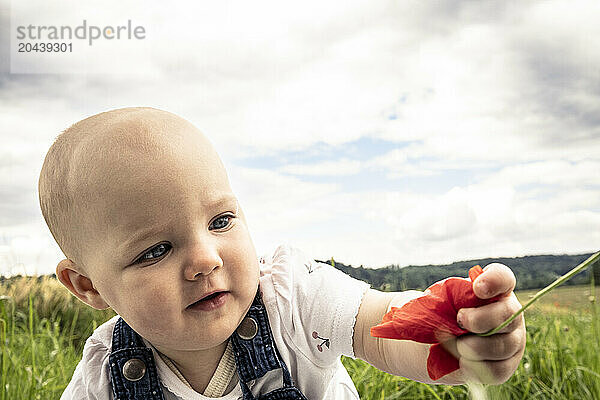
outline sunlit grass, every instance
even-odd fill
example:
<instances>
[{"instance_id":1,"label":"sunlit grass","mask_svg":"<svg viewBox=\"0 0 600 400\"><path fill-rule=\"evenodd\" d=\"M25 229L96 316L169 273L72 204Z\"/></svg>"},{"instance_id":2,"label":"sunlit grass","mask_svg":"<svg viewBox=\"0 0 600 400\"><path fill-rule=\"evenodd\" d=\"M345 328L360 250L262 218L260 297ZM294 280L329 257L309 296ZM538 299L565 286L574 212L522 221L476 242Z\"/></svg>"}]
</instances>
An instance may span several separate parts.
<instances>
[{"instance_id":1,"label":"sunlit grass","mask_svg":"<svg viewBox=\"0 0 600 400\"><path fill-rule=\"evenodd\" d=\"M81 357L84 342L96 327L115 314L109 311L98 311L84 305L67 292L58 281L49 277L31 278L24 277L3 282L0 289L0 400L25 399L58 399L68 383L76 365Z\"/></svg>"}]
</instances>

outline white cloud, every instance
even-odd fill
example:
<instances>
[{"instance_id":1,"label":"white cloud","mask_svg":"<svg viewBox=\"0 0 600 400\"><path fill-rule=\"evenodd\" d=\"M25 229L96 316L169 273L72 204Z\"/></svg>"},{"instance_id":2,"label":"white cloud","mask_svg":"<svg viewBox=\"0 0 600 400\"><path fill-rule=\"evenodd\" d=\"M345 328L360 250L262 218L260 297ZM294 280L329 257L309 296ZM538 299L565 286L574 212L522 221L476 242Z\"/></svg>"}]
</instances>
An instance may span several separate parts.
<instances>
[{"instance_id":1,"label":"white cloud","mask_svg":"<svg viewBox=\"0 0 600 400\"><path fill-rule=\"evenodd\" d=\"M284 166L279 169L281 172L298 175L327 176L341 176L357 174L361 171L361 161L345 159L335 160L337 161L326 161L313 164L289 164Z\"/></svg>"},{"instance_id":2,"label":"white cloud","mask_svg":"<svg viewBox=\"0 0 600 400\"><path fill-rule=\"evenodd\" d=\"M279 234L292 237L295 230L304 228L318 221L324 223L334 217L335 209L329 209L321 203L321 199L327 199L339 189L336 184L320 184L305 182L293 177L284 176L272 171L244 168L231 168L229 172L232 188L237 195L251 227L256 227L256 235L268 235L271 239Z\"/></svg>"},{"instance_id":3,"label":"white cloud","mask_svg":"<svg viewBox=\"0 0 600 400\"><path fill-rule=\"evenodd\" d=\"M503 169L498 173L491 176L486 179L487 185L492 185L503 182L509 182L515 186L530 184L559 185L565 188L575 188L587 185L600 185L600 160L586 160L578 162L572 162L559 159L554 160L542 161L523 164L517 164L509 166Z\"/></svg>"},{"instance_id":4,"label":"white cloud","mask_svg":"<svg viewBox=\"0 0 600 400\"><path fill-rule=\"evenodd\" d=\"M477 257L519 255L546 253L583 252L596 249L600 234L595 227L600 220L600 186L590 177L599 169L593 163L587 162L576 164L550 162L538 163L528 170L526 166L508 167L475 184L460 188L456 187L440 195L433 195L407 207L396 207L390 204L386 209L390 222L394 225L398 244L411 243L415 247L406 249L409 259L418 259L420 249L427 249L427 257L442 262ZM520 186L533 183L555 185L542 191L537 189L529 190ZM584 187L589 182L595 182L596 186Z\"/></svg>"},{"instance_id":5,"label":"white cloud","mask_svg":"<svg viewBox=\"0 0 600 400\"><path fill-rule=\"evenodd\" d=\"M459 238L467 233L472 229L476 222L476 218L473 210L469 205L464 190L456 187L438 198L428 199L424 200L414 207L403 214L397 222L398 232L398 236L404 239L429 241L433 242L447 240L453 238Z\"/></svg>"}]
</instances>

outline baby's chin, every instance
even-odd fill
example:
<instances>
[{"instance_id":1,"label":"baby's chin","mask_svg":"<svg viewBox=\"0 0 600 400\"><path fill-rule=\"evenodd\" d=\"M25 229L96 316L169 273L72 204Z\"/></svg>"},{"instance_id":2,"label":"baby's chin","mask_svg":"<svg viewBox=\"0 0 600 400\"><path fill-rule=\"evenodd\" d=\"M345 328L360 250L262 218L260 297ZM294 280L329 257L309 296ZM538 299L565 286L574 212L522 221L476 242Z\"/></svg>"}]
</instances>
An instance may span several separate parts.
<instances>
[{"instance_id":1,"label":"baby's chin","mask_svg":"<svg viewBox=\"0 0 600 400\"><path fill-rule=\"evenodd\" d=\"M177 338L172 332L171 334L166 342L161 341L157 342L148 341L161 352L174 351L190 352L191 351L207 351L226 343L235 331L237 327L225 330L225 329L206 335L193 335Z\"/></svg>"}]
</instances>

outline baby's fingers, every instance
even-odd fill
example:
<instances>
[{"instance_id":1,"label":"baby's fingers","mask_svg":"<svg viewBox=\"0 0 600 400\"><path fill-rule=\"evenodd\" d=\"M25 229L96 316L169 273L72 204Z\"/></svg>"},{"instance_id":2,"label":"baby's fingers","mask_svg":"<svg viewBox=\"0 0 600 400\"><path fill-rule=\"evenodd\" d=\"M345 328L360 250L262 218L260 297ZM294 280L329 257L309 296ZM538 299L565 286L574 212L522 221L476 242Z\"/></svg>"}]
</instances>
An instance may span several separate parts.
<instances>
[{"instance_id":1,"label":"baby's fingers","mask_svg":"<svg viewBox=\"0 0 600 400\"><path fill-rule=\"evenodd\" d=\"M476 296L482 299L487 299L499 295L511 292L514 288L516 283L516 279L511 269L505 265L500 263L493 263L488 265L483 269L483 273L476 278L473 283L473 290Z\"/></svg>"},{"instance_id":2,"label":"baby's fingers","mask_svg":"<svg viewBox=\"0 0 600 400\"><path fill-rule=\"evenodd\" d=\"M495 360L503 360L508 359L520 352L525 347L526 335L524 329L518 329L508 333L491 335L490 337L481 337L474 335L464 335L458 338L456 344L457 353L464 359L472 361Z\"/></svg>"},{"instance_id":3,"label":"baby's fingers","mask_svg":"<svg viewBox=\"0 0 600 400\"><path fill-rule=\"evenodd\" d=\"M465 335L443 343L444 348L459 360L461 380L468 382L476 382L488 384L499 384L507 381L517 368L524 352L526 339L525 329L519 329L510 333L493 335L489 337L481 337L473 335Z\"/></svg>"},{"instance_id":4,"label":"baby's fingers","mask_svg":"<svg viewBox=\"0 0 600 400\"><path fill-rule=\"evenodd\" d=\"M459 364L462 375L467 382L474 382L497 385L506 382L516 370L522 357L524 350L524 346L523 349L508 359L495 361L479 361L469 360L465 358L460 358Z\"/></svg>"},{"instance_id":5,"label":"baby's fingers","mask_svg":"<svg viewBox=\"0 0 600 400\"><path fill-rule=\"evenodd\" d=\"M510 296L501 299L495 302L482 306L474 308L463 308L458 311L457 318L457 323L464 329L474 333L484 333L498 326L510 317L522 307L513 292ZM510 332L524 324L523 314L521 314L508 325L498 332L500 333Z\"/></svg>"}]
</instances>

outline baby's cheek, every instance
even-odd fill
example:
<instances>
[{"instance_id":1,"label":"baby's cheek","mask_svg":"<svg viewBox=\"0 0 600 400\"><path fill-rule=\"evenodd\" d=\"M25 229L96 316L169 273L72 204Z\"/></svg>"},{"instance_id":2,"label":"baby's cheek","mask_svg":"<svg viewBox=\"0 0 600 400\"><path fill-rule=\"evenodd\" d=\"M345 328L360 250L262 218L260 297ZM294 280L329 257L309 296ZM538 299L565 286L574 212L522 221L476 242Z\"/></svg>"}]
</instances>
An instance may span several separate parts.
<instances>
[{"instance_id":1,"label":"baby's cheek","mask_svg":"<svg viewBox=\"0 0 600 400\"><path fill-rule=\"evenodd\" d=\"M156 321L160 319L167 318L169 314L178 311L179 305L174 303L176 303L172 295L172 291L166 288L147 289L142 293L138 292L131 292L132 299L132 304L136 314L144 317L144 319Z\"/></svg>"},{"instance_id":2,"label":"baby's cheek","mask_svg":"<svg viewBox=\"0 0 600 400\"><path fill-rule=\"evenodd\" d=\"M163 294L157 295L145 302L136 302L133 312L135 318L143 331L142 335L149 339L163 336L165 332L169 332L175 322L172 318L177 310L169 306L169 299Z\"/></svg>"},{"instance_id":3,"label":"baby's cheek","mask_svg":"<svg viewBox=\"0 0 600 400\"><path fill-rule=\"evenodd\" d=\"M165 293L169 290L165 289L164 291L156 291L141 305L150 315L154 315L154 318L165 318L169 315L178 312L181 305L173 299L174 298L167 293Z\"/></svg>"}]
</instances>

